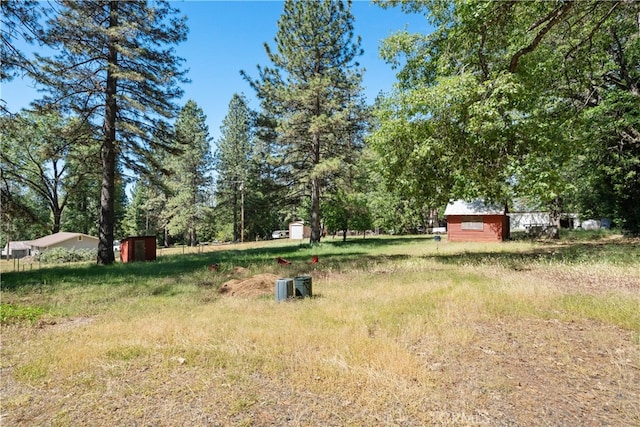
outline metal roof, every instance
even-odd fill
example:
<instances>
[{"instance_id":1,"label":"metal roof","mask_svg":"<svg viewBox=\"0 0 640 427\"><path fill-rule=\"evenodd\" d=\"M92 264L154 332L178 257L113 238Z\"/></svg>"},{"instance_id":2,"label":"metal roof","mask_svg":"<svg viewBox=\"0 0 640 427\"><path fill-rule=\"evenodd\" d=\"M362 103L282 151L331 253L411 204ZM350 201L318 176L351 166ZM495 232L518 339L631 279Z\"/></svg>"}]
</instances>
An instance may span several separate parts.
<instances>
[{"instance_id":1,"label":"metal roof","mask_svg":"<svg viewBox=\"0 0 640 427\"><path fill-rule=\"evenodd\" d=\"M469 202L462 200L451 201L447 206L444 214L445 216L456 215L505 215L505 207L495 204L486 205L482 200L479 199Z\"/></svg>"},{"instance_id":2,"label":"metal roof","mask_svg":"<svg viewBox=\"0 0 640 427\"><path fill-rule=\"evenodd\" d=\"M12 241L8 243L10 244L6 244L4 250L6 250L9 248L12 250L27 250L31 249L31 241Z\"/></svg>"}]
</instances>

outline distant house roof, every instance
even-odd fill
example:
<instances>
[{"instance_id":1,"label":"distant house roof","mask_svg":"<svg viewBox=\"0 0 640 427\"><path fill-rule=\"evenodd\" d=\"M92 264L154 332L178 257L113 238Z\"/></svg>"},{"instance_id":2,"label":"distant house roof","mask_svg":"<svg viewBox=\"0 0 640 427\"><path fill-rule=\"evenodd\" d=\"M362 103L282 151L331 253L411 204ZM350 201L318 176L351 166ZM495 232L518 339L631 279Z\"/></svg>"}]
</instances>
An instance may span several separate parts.
<instances>
[{"instance_id":1,"label":"distant house roof","mask_svg":"<svg viewBox=\"0 0 640 427\"><path fill-rule=\"evenodd\" d=\"M2 255L7 255L8 250L10 254L11 253L15 251L27 251L31 249L31 245L30 247L31 242L29 241L12 241L5 245L5 246L3 250L2 251Z\"/></svg>"},{"instance_id":2,"label":"distant house roof","mask_svg":"<svg viewBox=\"0 0 640 427\"><path fill-rule=\"evenodd\" d=\"M64 242L71 239L75 239L80 236L90 239L99 240L95 237L80 233L66 232L59 232L31 241L30 244L33 247L37 247L44 248Z\"/></svg>"},{"instance_id":3,"label":"distant house roof","mask_svg":"<svg viewBox=\"0 0 640 427\"><path fill-rule=\"evenodd\" d=\"M456 200L448 204L445 210L444 216L457 215L505 215L505 207L495 204L486 204L481 200L476 200L469 202L461 200Z\"/></svg>"},{"instance_id":4,"label":"distant house roof","mask_svg":"<svg viewBox=\"0 0 640 427\"><path fill-rule=\"evenodd\" d=\"M6 245L5 246L5 250L10 248L12 250L26 250L30 249L30 241L12 241Z\"/></svg>"}]
</instances>

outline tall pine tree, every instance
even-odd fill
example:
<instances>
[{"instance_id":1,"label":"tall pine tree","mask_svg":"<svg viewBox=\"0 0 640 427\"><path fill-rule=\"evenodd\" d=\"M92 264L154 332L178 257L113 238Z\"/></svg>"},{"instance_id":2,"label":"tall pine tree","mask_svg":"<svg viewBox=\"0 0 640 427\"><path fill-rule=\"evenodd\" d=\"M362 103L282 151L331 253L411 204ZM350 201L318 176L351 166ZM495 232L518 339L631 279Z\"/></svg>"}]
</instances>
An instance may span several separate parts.
<instances>
[{"instance_id":1,"label":"tall pine tree","mask_svg":"<svg viewBox=\"0 0 640 427\"><path fill-rule=\"evenodd\" d=\"M197 244L196 230L199 220L202 216L202 208L206 200L207 190L211 182L210 172L212 168L213 161L211 153L209 131L203 111L193 100L189 100L181 111L175 125L175 143L180 149L182 153L168 159L170 174L168 181L169 196L167 200L167 211L168 227L171 235L183 234L188 245L193 246Z\"/></svg>"},{"instance_id":2,"label":"tall pine tree","mask_svg":"<svg viewBox=\"0 0 640 427\"><path fill-rule=\"evenodd\" d=\"M175 55L172 45L185 40L187 32L185 18L176 17L177 10L165 1L84 1L60 0L58 4L58 14L48 22L47 41L60 51L54 58L37 56L43 72L39 79L49 93L41 102L54 104L80 114L102 130L102 169L99 232L98 264L114 263L113 242L116 218L115 210L117 165L120 161L136 172L149 152L168 147L150 136L161 122L173 117L177 108L172 101L183 93L178 84L185 81L182 60Z\"/></svg>"},{"instance_id":3,"label":"tall pine tree","mask_svg":"<svg viewBox=\"0 0 640 427\"><path fill-rule=\"evenodd\" d=\"M262 102L262 106L267 114L277 119L278 142L281 146L285 168L290 170L295 188L303 187L310 196L311 243L320 242L321 226L320 202L323 189L341 170L345 162L353 162L360 139L353 136L359 134L364 122L364 105L361 86L362 74L356 59L362 52L359 38L354 37L351 1L325 0L309 2L285 0L284 11L278 23L275 51L265 45L272 67L259 68L259 79L250 81Z\"/></svg>"},{"instance_id":4,"label":"tall pine tree","mask_svg":"<svg viewBox=\"0 0 640 427\"><path fill-rule=\"evenodd\" d=\"M218 175L217 179L216 194L219 210L231 210L233 221L233 241L239 241L244 240L244 195L249 183L248 178L252 148L252 118L245 97L234 93L229 105L229 109L221 127L221 136L217 143L215 155L215 164Z\"/></svg>"},{"instance_id":5,"label":"tall pine tree","mask_svg":"<svg viewBox=\"0 0 640 427\"><path fill-rule=\"evenodd\" d=\"M42 32L39 22L41 15L46 12L39 2L32 0L2 0L0 4L0 61L2 65L0 69L0 81L9 81L22 72L34 72L33 64L18 47L18 41L21 40L30 43L40 39Z\"/></svg>"}]
</instances>

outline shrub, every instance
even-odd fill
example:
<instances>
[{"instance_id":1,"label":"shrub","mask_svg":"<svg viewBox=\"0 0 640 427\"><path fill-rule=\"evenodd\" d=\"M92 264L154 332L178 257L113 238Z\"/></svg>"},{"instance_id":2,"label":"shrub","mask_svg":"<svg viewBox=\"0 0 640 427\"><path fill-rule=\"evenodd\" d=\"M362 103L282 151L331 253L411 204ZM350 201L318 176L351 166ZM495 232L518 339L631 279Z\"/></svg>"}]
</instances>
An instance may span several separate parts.
<instances>
[{"instance_id":1,"label":"shrub","mask_svg":"<svg viewBox=\"0 0 640 427\"><path fill-rule=\"evenodd\" d=\"M51 248L37 255L35 258L43 263L51 263L51 264L72 262L91 261L96 259L96 251L91 249L79 249L71 248L73 249L61 248Z\"/></svg>"}]
</instances>

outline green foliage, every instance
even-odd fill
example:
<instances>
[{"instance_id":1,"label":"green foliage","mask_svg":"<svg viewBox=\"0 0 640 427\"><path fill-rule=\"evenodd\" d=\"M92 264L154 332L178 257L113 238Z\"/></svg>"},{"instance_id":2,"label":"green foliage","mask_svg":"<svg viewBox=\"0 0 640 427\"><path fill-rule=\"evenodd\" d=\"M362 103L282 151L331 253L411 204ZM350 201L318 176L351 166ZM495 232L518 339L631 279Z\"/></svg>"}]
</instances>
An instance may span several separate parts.
<instances>
[{"instance_id":1,"label":"green foliage","mask_svg":"<svg viewBox=\"0 0 640 427\"><path fill-rule=\"evenodd\" d=\"M372 226L371 216L366 198L363 194L346 194L343 192L339 192L332 195L331 199L327 199L323 207L324 225L329 233L334 234L338 231L343 231L345 238L347 230L363 231L370 230Z\"/></svg>"},{"instance_id":2,"label":"green foliage","mask_svg":"<svg viewBox=\"0 0 640 427\"><path fill-rule=\"evenodd\" d=\"M64 212L71 200L84 190L98 182L99 149L90 127L77 118L65 118L59 111L37 111L18 114L0 119L0 128L3 134L3 148L0 154L0 160L5 188L10 200L15 200L24 189L28 189L47 206L50 214L50 232L60 232ZM30 216L38 216L37 212Z\"/></svg>"},{"instance_id":3,"label":"green foliage","mask_svg":"<svg viewBox=\"0 0 640 427\"><path fill-rule=\"evenodd\" d=\"M196 224L196 233L198 237L199 242L213 242L216 238L216 231L218 226L215 215L215 209L207 206L202 206Z\"/></svg>"},{"instance_id":4,"label":"green foliage","mask_svg":"<svg viewBox=\"0 0 640 427\"><path fill-rule=\"evenodd\" d=\"M193 100L189 100L181 111L174 127L175 146L180 149L180 154L166 158L169 175L166 181L169 190L165 210L162 214L166 220L166 226L172 235L182 237L188 245L193 246L197 244L196 230L199 222L203 216L203 210L207 201L206 195L211 182L210 172L213 164L213 159L211 154L209 133L204 112Z\"/></svg>"},{"instance_id":5,"label":"green foliage","mask_svg":"<svg viewBox=\"0 0 640 427\"><path fill-rule=\"evenodd\" d=\"M638 68L639 48L636 19L640 6L633 2L535 2L402 2L405 11L426 13L435 28L430 35L416 35L400 32L387 39L381 49L383 56L400 69L397 90L381 102L377 114L380 126L370 139L381 158L380 171L391 187L398 189L404 197L428 200L428 204L440 205L453 198L481 198L504 202L520 196L534 199L553 212L574 209L567 202L578 200L580 206L601 206L598 217L613 217L630 232L637 232L637 211L632 206L638 195L639 134L638 113L640 109ZM598 188L597 205L587 194L590 186ZM398 5L393 0L382 5Z\"/></svg>"},{"instance_id":6,"label":"green foliage","mask_svg":"<svg viewBox=\"0 0 640 427\"><path fill-rule=\"evenodd\" d=\"M23 321L27 321L33 323L41 318L45 314L45 310L39 307L34 307L16 304L12 304L0 303L0 324L9 324Z\"/></svg>"},{"instance_id":7,"label":"green foliage","mask_svg":"<svg viewBox=\"0 0 640 427\"><path fill-rule=\"evenodd\" d=\"M124 235L133 236L148 235L149 231L149 211L146 209L148 200L147 187L142 184L142 179L132 185L131 192L131 199L127 206L123 224Z\"/></svg>"},{"instance_id":8,"label":"green foliage","mask_svg":"<svg viewBox=\"0 0 640 427\"><path fill-rule=\"evenodd\" d=\"M179 12L166 1L144 2L77 2L60 0L53 17L48 21L44 39L56 52L55 56L47 57L36 54L39 67L38 79L47 95L38 103L45 106L54 105L61 109L77 113L101 131L101 184L98 263L109 264L114 262L112 243L116 227L118 194L116 188L118 165L123 164L137 173L153 151L172 149L163 141L152 137L176 111L174 100L182 94L179 84L185 82L185 70L181 69L182 59L176 56L171 46L186 39L187 29L184 18L174 16Z\"/></svg>"},{"instance_id":9,"label":"green foliage","mask_svg":"<svg viewBox=\"0 0 640 427\"><path fill-rule=\"evenodd\" d=\"M584 215L590 218L611 218L616 225L633 234L640 234L640 210L638 206L640 195L640 97L619 89L612 89L605 93L599 105L583 113L582 131L584 140L597 141L586 148L576 165L577 172L589 169L590 174L576 173L579 192L576 196L577 206ZM638 72L638 78L640 82L640 72Z\"/></svg>"},{"instance_id":10,"label":"green foliage","mask_svg":"<svg viewBox=\"0 0 640 427\"><path fill-rule=\"evenodd\" d=\"M233 231L232 236L233 241L243 240L246 230L242 229L247 217L243 218L245 203L245 196L254 191L254 179L250 179L250 169L253 153L253 121L252 114L248 107L246 97L235 93L229 103L228 113L223 120L220 138L217 142L214 156L217 173L216 192L217 207L220 211L221 226L226 229L230 223Z\"/></svg>"},{"instance_id":11,"label":"green foliage","mask_svg":"<svg viewBox=\"0 0 640 427\"><path fill-rule=\"evenodd\" d=\"M76 249L74 248L70 249L58 247L46 250L40 253L36 256L36 260L46 264L56 264L73 262L94 261L96 256L96 251L91 249Z\"/></svg>"},{"instance_id":12,"label":"green foliage","mask_svg":"<svg viewBox=\"0 0 640 427\"><path fill-rule=\"evenodd\" d=\"M290 219L296 219L303 218L303 216L291 215L291 207L298 207L299 198L291 195L290 185L292 181L289 168L281 167L282 160L279 155L279 147L277 143L276 120L263 113L256 115L254 124L255 132L252 157L249 168L249 190L245 194L245 226L247 234L250 240L256 238L269 239L273 230L285 228Z\"/></svg>"},{"instance_id":13,"label":"green foliage","mask_svg":"<svg viewBox=\"0 0 640 427\"><path fill-rule=\"evenodd\" d=\"M3 0L0 4L0 61L3 65L0 69L0 81L9 81L18 75L20 71L33 72L33 64L23 53L19 48L19 43L22 41L29 43L40 40L41 32L41 27L39 21L42 11L42 6L39 2L32 0Z\"/></svg>"},{"instance_id":14,"label":"green foliage","mask_svg":"<svg viewBox=\"0 0 640 427\"><path fill-rule=\"evenodd\" d=\"M358 158L353 160L354 165L346 165L340 176L333 180L328 187L328 195L324 197L322 208L325 229L332 234L341 231L345 240L348 229L363 232L371 229L373 225L372 214L369 201L369 193L372 189L372 184L369 179L370 175L368 154L365 150Z\"/></svg>"},{"instance_id":15,"label":"green foliage","mask_svg":"<svg viewBox=\"0 0 640 427\"><path fill-rule=\"evenodd\" d=\"M266 115L276 121L278 151L291 185L290 197L298 199L308 195L310 202L311 242L320 241L321 195L331 180L340 175L343 165L351 163L362 144L362 134L366 118L361 86L362 76L355 59L361 54L360 39L353 36L353 18L350 10L351 2L326 0L310 2L300 2L285 0L275 39L277 49L265 48L273 67L259 68L260 78L251 82L261 100Z\"/></svg>"}]
</instances>

